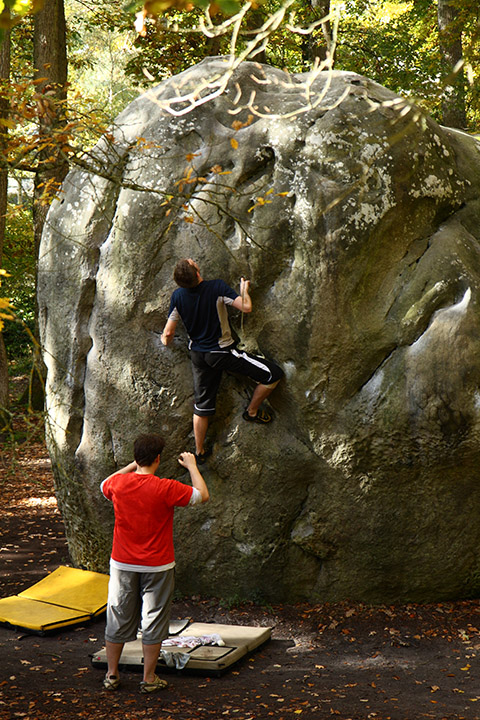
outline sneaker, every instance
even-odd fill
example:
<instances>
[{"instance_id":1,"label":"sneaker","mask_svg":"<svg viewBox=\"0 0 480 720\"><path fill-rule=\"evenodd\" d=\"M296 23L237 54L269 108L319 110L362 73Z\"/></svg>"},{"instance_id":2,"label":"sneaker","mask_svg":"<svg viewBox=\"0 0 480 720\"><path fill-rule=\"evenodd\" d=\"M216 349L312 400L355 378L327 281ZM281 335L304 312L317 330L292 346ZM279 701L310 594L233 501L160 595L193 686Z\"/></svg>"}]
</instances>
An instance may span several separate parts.
<instances>
[{"instance_id":1,"label":"sneaker","mask_svg":"<svg viewBox=\"0 0 480 720\"><path fill-rule=\"evenodd\" d=\"M248 412L246 408L242 415L243 419L249 422L253 422L261 424L265 424L270 423L273 419L272 415L263 409L259 408L256 415L252 417Z\"/></svg>"},{"instance_id":2,"label":"sneaker","mask_svg":"<svg viewBox=\"0 0 480 720\"><path fill-rule=\"evenodd\" d=\"M195 457L197 465L203 465L210 456L211 456L212 452L212 448L208 448L210 449L205 449L202 453L198 454L195 454Z\"/></svg>"},{"instance_id":3,"label":"sneaker","mask_svg":"<svg viewBox=\"0 0 480 720\"><path fill-rule=\"evenodd\" d=\"M119 686L120 682L120 678L117 676L112 675L112 676L105 675L105 677L103 681L103 686L105 690L111 691L116 690Z\"/></svg>"},{"instance_id":4,"label":"sneaker","mask_svg":"<svg viewBox=\"0 0 480 720\"><path fill-rule=\"evenodd\" d=\"M144 681L140 682L140 692L144 694L152 693L157 692L166 688L168 684L165 680L160 678L156 674L153 681L151 682Z\"/></svg>"}]
</instances>

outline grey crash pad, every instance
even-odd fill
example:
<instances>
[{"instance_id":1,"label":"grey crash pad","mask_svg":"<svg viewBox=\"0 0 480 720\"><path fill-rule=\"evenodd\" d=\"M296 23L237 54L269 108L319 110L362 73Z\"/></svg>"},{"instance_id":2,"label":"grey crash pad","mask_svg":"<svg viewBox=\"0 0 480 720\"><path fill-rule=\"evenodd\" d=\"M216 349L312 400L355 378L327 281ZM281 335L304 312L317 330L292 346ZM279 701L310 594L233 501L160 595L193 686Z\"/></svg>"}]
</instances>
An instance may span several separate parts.
<instances>
[{"instance_id":1,"label":"grey crash pad","mask_svg":"<svg viewBox=\"0 0 480 720\"><path fill-rule=\"evenodd\" d=\"M188 654L188 662L180 672L193 672L216 675L220 674L243 657L270 639L272 627L262 627L193 622L178 634L171 634L175 639L219 635L225 645L200 645L194 648L178 646L163 646L163 650L169 653L177 653ZM143 654L141 638L125 644L120 661L121 665L133 669L140 669L143 665ZM106 668L106 654L104 648L92 657L93 667ZM158 671L169 669L164 659L161 656L157 667Z\"/></svg>"}]
</instances>

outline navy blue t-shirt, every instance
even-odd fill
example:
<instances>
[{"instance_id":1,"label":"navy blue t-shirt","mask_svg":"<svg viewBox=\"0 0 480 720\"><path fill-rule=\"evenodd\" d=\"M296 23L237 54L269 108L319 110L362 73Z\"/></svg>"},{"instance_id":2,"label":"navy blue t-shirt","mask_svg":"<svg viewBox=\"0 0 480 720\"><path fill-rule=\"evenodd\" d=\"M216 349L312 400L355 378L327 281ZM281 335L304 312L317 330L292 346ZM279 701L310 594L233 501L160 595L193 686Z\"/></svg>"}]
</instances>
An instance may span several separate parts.
<instances>
[{"instance_id":1,"label":"navy blue t-shirt","mask_svg":"<svg viewBox=\"0 0 480 720\"><path fill-rule=\"evenodd\" d=\"M190 339L189 347L193 350L205 352L215 350L224 349L234 344L231 333L226 306L231 305L239 295L221 279L203 281L193 288L177 288L172 295L168 318L177 321L181 318L185 326Z\"/></svg>"}]
</instances>

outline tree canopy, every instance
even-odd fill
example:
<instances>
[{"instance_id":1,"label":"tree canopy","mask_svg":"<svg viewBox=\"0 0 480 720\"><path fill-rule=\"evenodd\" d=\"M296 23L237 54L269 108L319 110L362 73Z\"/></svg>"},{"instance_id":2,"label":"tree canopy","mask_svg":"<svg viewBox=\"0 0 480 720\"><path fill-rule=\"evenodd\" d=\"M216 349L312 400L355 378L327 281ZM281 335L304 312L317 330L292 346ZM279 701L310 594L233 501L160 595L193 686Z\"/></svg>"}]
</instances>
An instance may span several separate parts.
<instances>
[{"instance_id":1,"label":"tree canopy","mask_svg":"<svg viewBox=\"0 0 480 720\"><path fill-rule=\"evenodd\" d=\"M77 89L113 115L128 103L138 90L183 70L207 56L219 54L253 58L294 72L311 70L316 58L324 58L329 52L334 68L360 72L418 103L438 120L442 120L442 98L453 91L452 72L461 85L467 126L474 131L479 125L480 102L477 78L480 41L480 9L476 0L377 0L272 0L242 3L235 0L151 0L121 4L112 1L66 0L67 35L70 87ZM0 0L0 28L16 27L12 46L17 44L16 38L28 39L28 18L53 0ZM461 53L459 67L449 66L459 48ZM15 51L26 48L23 40Z\"/></svg>"}]
</instances>

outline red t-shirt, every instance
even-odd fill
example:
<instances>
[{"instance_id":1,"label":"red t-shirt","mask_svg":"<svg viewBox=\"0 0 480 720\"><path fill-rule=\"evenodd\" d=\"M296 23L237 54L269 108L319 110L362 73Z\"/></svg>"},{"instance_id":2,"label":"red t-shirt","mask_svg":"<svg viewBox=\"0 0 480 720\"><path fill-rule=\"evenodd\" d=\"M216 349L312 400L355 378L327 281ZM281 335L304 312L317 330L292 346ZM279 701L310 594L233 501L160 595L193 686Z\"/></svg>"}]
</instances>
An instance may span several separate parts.
<instances>
[{"instance_id":1,"label":"red t-shirt","mask_svg":"<svg viewBox=\"0 0 480 720\"><path fill-rule=\"evenodd\" d=\"M193 488L174 480L133 472L116 474L104 481L101 487L104 496L113 502L115 517L112 557L115 561L134 565L157 566L169 564L174 561L173 530L174 506L187 506L191 498Z\"/></svg>"}]
</instances>

